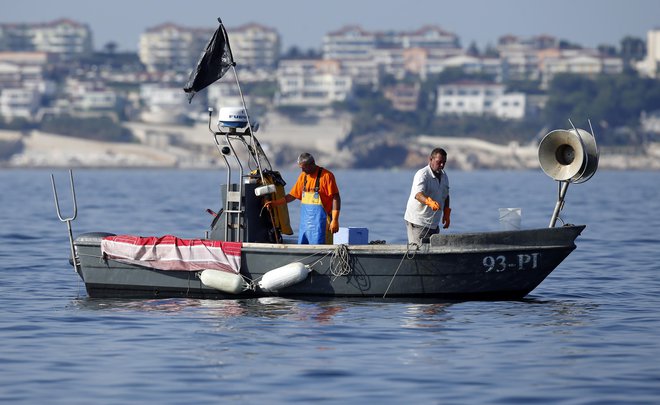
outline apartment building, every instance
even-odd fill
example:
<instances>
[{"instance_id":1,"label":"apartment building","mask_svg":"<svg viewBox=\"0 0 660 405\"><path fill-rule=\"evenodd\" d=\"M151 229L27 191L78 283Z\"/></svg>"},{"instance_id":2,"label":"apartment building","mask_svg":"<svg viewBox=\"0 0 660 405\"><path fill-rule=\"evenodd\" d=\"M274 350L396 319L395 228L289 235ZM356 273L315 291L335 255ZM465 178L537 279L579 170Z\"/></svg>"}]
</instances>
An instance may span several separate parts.
<instances>
[{"instance_id":1,"label":"apartment building","mask_svg":"<svg viewBox=\"0 0 660 405\"><path fill-rule=\"evenodd\" d=\"M183 122L187 119L197 119L204 116L209 106L208 102L207 93L194 98L190 104L180 85L176 84L154 83L144 83L140 85L139 98L140 111L139 114L139 120L150 123L165 124L178 124Z\"/></svg>"},{"instance_id":2,"label":"apartment building","mask_svg":"<svg viewBox=\"0 0 660 405\"><path fill-rule=\"evenodd\" d=\"M281 41L279 33L274 29L260 24L250 23L234 28L227 29L233 54L236 61L239 67L254 70L264 69L271 70L275 68L279 59L281 50Z\"/></svg>"},{"instance_id":3,"label":"apartment building","mask_svg":"<svg viewBox=\"0 0 660 405\"><path fill-rule=\"evenodd\" d=\"M48 64L53 62L55 55L44 52L0 52L0 116L10 120L16 118L34 119L43 98L53 97L56 92L56 83L46 78L44 72Z\"/></svg>"},{"instance_id":4,"label":"apartment building","mask_svg":"<svg viewBox=\"0 0 660 405\"><path fill-rule=\"evenodd\" d=\"M500 54L504 54L528 50L539 50L552 48L556 48L559 46L559 42L556 37L548 35L542 35L523 37L513 35L505 35L498 38L497 49Z\"/></svg>"},{"instance_id":5,"label":"apartment building","mask_svg":"<svg viewBox=\"0 0 660 405\"><path fill-rule=\"evenodd\" d=\"M371 51L372 56L370 60L375 65L379 72L382 72L383 74L390 75L399 80L403 79L406 74L406 56L408 49L398 48L378 48Z\"/></svg>"},{"instance_id":6,"label":"apartment building","mask_svg":"<svg viewBox=\"0 0 660 405\"><path fill-rule=\"evenodd\" d=\"M57 84L53 79L48 78L47 72L49 65L54 64L58 56L44 52L0 52L0 89L11 88L21 88L38 91L43 96L50 97L55 93Z\"/></svg>"},{"instance_id":7,"label":"apartment building","mask_svg":"<svg viewBox=\"0 0 660 405\"><path fill-rule=\"evenodd\" d=\"M473 56L463 53L455 55L437 58L427 57L420 73L420 77L425 78L431 75L440 73L448 69L459 69L468 74L485 74L491 76L498 83L505 81L508 77L508 66L505 60L498 58Z\"/></svg>"},{"instance_id":8,"label":"apartment building","mask_svg":"<svg viewBox=\"0 0 660 405\"><path fill-rule=\"evenodd\" d=\"M63 61L69 60L76 56L89 54L93 51L92 32L88 25L77 22L70 19L59 19L50 22L40 23L30 23L0 24L0 51L21 52L43 52L57 55Z\"/></svg>"},{"instance_id":9,"label":"apartment building","mask_svg":"<svg viewBox=\"0 0 660 405\"><path fill-rule=\"evenodd\" d=\"M275 104L281 106L302 106L325 107L330 106L333 102L344 101L349 95L353 85L352 78L342 72L341 65L338 61L330 60L284 60L280 62L277 76L279 89L275 99Z\"/></svg>"},{"instance_id":10,"label":"apartment building","mask_svg":"<svg viewBox=\"0 0 660 405\"><path fill-rule=\"evenodd\" d=\"M355 59L370 59L374 57L374 52L378 50L400 50L414 48L451 50L460 48L460 40L455 34L445 31L438 26L428 25L414 31L400 31L370 32L356 25L349 25L325 35L323 39L323 58L340 60Z\"/></svg>"},{"instance_id":11,"label":"apartment building","mask_svg":"<svg viewBox=\"0 0 660 405\"><path fill-rule=\"evenodd\" d=\"M529 37L519 37L508 35L499 38L497 48L500 54L500 58L506 67L506 80L540 80L542 88L546 88L554 76L559 73L573 73L592 77L599 74L617 74L623 72L623 62L621 58L602 55L596 49L580 48L561 48L558 40L551 36L544 35Z\"/></svg>"},{"instance_id":12,"label":"apartment building","mask_svg":"<svg viewBox=\"0 0 660 405\"><path fill-rule=\"evenodd\" d=\"M522 93L505 93L505 86L501 84L466 82L457 83L438 86L437 95L436 115L446 115L450 114L461 115L491 115L505 119L521 119L525 117L526 103L526 96Z\"/></svg>"},{"instance_id":13,"label":"apartment building","mask_svg":"<svg viewBox=\"0 0 660 405\"><path fill-rule=\"evenodd\" d=\"M658 78L660 70L660 27L647 32L647 38L646 45L647 51L646 58L637 63L636 67L639 72L644 75L653 78Z\"/></svg>"},{"instance_id":14,"label":"apartment building","mask_svg":"<svg viewBox=\"0 0 660 405\"><path fill-rule=\"evenodd\" d=\"M399 83L391 86L387 86L384 90L384 97L392 103L392 108L399 111L416 111L418 106L420 93L420 84L417 82L413 84Z\"/></svg>"},{"instance_id":15,"label":"apartment building","mask_svg":"<svg viewBox=\"0 0 660 405\"><path fill-rule=\"evenodd\" d=\"M660 109L649 113L645 112L647 111L642 111L640 115L640 125L642 130L646 133L660 134Z\"/></svg>"},{"instance_id":16,"label":"apartment building","mask_svg":"<svg viewBox=\"0 0 660 405\"><path fill-rule=\"evenodd\" d=\"M351 77L354 85L364 85L377 86L379 82L379 65L373 60L342 60L340 66L343 73Z\"/></svg>"},{"instance_id":17,"label":"apartment building","mask_svg":"<svg viewBox=\"0 0 660 405\"><path fill-rule=\"evenodd\" d=\"M138 53L140 60L145 66L148 72L170 71L181 72L189 72L195 65L214 31L213 29L188 28L172 23L165 23L149 28L140 36Z\"/></svg>"},{"instance_id":18,"label":"apartment building","mask_svg":"<svg viewBox=\"0 0 660 405\"><path fill-rule=\"evenodd\" d=\"M21 118L29 120L32 119L38 108L40 103L40 96L38 92L34 90L22 88L6 88L4 89L0 89L0 116L7 120L12 120L17 118Z\"/></svg>"},{"instance_id":19,"label":"apartment building","mask_svg":"<svg viewBox=\"0 0 660 405\"><path fill-rule=\"evenodd\" d=\"M362 29L359 25L349 25L325 35L323 39L322 51L324 59L332 59L336 60L353 59L359 60L370 59L372 56L371 52L376 48L377 41L376 34Z\"/></svg>"},{"instance_id":20,"label":"apartment building","mask_svg":"<svg viewBox=\"0 0 660 405\"><path fill-rule=\"evenodd\" d=\"M539 57L539 70L541 77L541 84L543 88L546 88L554 76L560 73L572 73L592 77L602 74L617 74L622 73L624 68L622 59L618 57L614 57L602 56L598 51L589 49L571 49L567 50L555 49L548 49L538 53Z\"/></svg>"},{"instance_id":21,"label":"apartment building","mask_svg":"<svg viewBox=\"0 0 660 405\"><path fill-rule=\"evenodd\" d=\"M522 37L511 35L506 35L499 38L496 48L500 57L506 65L508 78L512 80L538 80L540 77L538 52L547 49L557 49L559 46L559 42L554 36L543 35L527 37Z\"/></svg>"},{"instance_id":22,"label":"apartment building","mask_svg":"<svg viewBox=\"0 0 660 405\"><path fill-rule=\"evenodd\" d=\"M160 25L150 28L140 36L139 49L140 60L146 67L149 72L166 71L189 72L193 69L216 28L192 28L170 23L165 23ZM248 69L274 69L280 54L280 36L274 29L258 24L251 23L235 28L226 28L229 36L232 52L238 67Z\"/></svg>"},{"instance_id":23,"label":"apartment building","mask_svg":"<svg viewBox=\"0 0 660 405\"><path fill-rule=\"evenodd\" d=\"M461 48L460 42L458 36L439 27L434 25L426 25L417 30L413 31L397 33L395 36L400 42L402 48L444 49L457 49Z\"/></svg>"},{"instance_id":24,"label":"apartment building","mask_svg":"<svg viewBox=\"0 0 660 405\"><path fill-rule=\"evenodd\" d=\"M29 86L35 83L43 80L43 67L36 65L25 65L0 61L0 89L7 88L13 88Z\"/></svg>"},{"instance_id":25,"label":"apartment building","mask_svg":"<svg viewBox=\"0 0 660 405\"><path fill-rule=\"evenodd\" d=\"M77 113L81 112L110 113L116 112L120 104L122 97L115 91L108 88L103 81L97 80L83 80L72 78L68 78L65 82L62 91L63 95L66 99L71 111Z\"/></svg>"}]
</instances>

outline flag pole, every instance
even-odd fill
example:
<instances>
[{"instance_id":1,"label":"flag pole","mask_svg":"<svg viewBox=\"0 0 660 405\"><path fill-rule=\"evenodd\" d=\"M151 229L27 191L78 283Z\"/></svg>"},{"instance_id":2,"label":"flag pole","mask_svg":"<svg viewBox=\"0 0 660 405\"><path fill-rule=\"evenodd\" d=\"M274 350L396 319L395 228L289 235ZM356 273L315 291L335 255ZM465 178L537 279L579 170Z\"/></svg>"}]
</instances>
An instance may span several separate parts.
<instances>
[{"instance_id":1,"label":"flag pole","mask_svg":"<svg viewBox=\"0 0 660 405\"><path fill-rule=\"evenodd\" d=\"M266 184L265 183L263 172L259 155L259 149L257 149L257 144L256 138L254 133L254 129L251 123L250 116L240 84L236 68L235 67L236 63L234 62L231 66L235 79L242 105L246 115L248 127L250 131L251 139L252 154L258 169L262 184ZM221 19L218 17L218 21L222 27L223 31L225 31L226 43L228 49L233 58L233 53L231 52L231 48L228 34L227 34Z\"/></svg>"}]
</instances>

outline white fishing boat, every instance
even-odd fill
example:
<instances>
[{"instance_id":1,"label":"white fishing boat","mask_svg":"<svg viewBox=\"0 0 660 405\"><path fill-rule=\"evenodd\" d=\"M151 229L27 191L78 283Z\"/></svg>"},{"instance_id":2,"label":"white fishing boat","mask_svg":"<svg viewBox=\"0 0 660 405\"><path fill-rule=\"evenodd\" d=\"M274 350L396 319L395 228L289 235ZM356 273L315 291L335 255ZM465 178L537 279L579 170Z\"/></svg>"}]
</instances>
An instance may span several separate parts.
<instances>
[{"instance_id":1,"label":"white fishing boat","mask_svg":"<svg viewBox=\"0 0 660 405\"><path fill-rule=\"evenodd\" d=\"M393 297L457 299L519 299L530 293L576 248L575 241L586 225L563 224L560 217L569 184L586 182L597 171L598 151L593 133L576 127L552 131L545 136L539 146L540 167L558 184L558 197L548 228L433 235L421 244L345 243L330 245L299 245L283 236L290 233L287 206L265 208L265 202L284 196L284 185L278 172L273 167L256 137L257 125L252 123L244 102L243 106L219 109L217 130L212 129L214 111L209 109L209 130L226 165L226 180L222 187L222 199L207 232L198 239L184 239L173 236L145 237L98 232L73 236L72 223L77 215L72 171L70 177L74 207L72 216L65 217L61 214L54 180L51 175L58 217L68 226L71 259L74 269L83 281L90 298L166 298L170 297L219 298L275 296L298 297ZM232 69L240 92L240 86L224 29L221 23L200 63L213 52L222 52L213 59L219 72L206 73L198 71L185 90L194 95L198 77L205 76L203 87Z\"/></svg>"}]
</instances>

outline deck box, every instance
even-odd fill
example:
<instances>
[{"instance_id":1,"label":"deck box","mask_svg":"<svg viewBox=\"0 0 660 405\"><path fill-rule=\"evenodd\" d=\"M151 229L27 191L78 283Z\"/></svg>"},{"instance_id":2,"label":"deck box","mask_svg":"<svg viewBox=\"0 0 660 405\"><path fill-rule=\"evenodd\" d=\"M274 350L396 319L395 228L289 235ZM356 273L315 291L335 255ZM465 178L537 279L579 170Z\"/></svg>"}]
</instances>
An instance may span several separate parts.
<instances>
[{"instance_id":1,"label":"deck box","mask_svg":"<svg viewBox=\"0 0 660 405\"><path fill-rule=\"evenodd\" d=\"M369 244L368 235L368 228L352 227L340 227L338 232L333 235L333 244L337 245L339 244L360 245Z\"/></svg>"}]
</instances>

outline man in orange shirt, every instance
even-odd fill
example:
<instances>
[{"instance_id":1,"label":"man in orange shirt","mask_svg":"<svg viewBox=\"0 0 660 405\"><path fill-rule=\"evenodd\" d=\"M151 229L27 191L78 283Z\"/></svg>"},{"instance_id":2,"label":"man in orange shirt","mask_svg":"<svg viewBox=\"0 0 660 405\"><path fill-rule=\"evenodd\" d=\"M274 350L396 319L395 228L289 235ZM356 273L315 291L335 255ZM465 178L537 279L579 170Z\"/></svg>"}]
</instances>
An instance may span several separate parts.
<instances>
[{"instance_id":1,"label":"man in orange shirt","mask_svg":"<svg viewBox=\"0 0 660 405\"><path fill-rule=\"evenodd\" d=\"M338 187L333 173L326 169L316 165L313 155L303 152L299 157L297 162L302 171L290 192L285 197L265 203L268 207L286 204L297 199L301 200L299 235L298 244L332 244L332 234L338 232L339 228L338 218L341 207L341 201Z\"/></svg>"}]
</instances>

